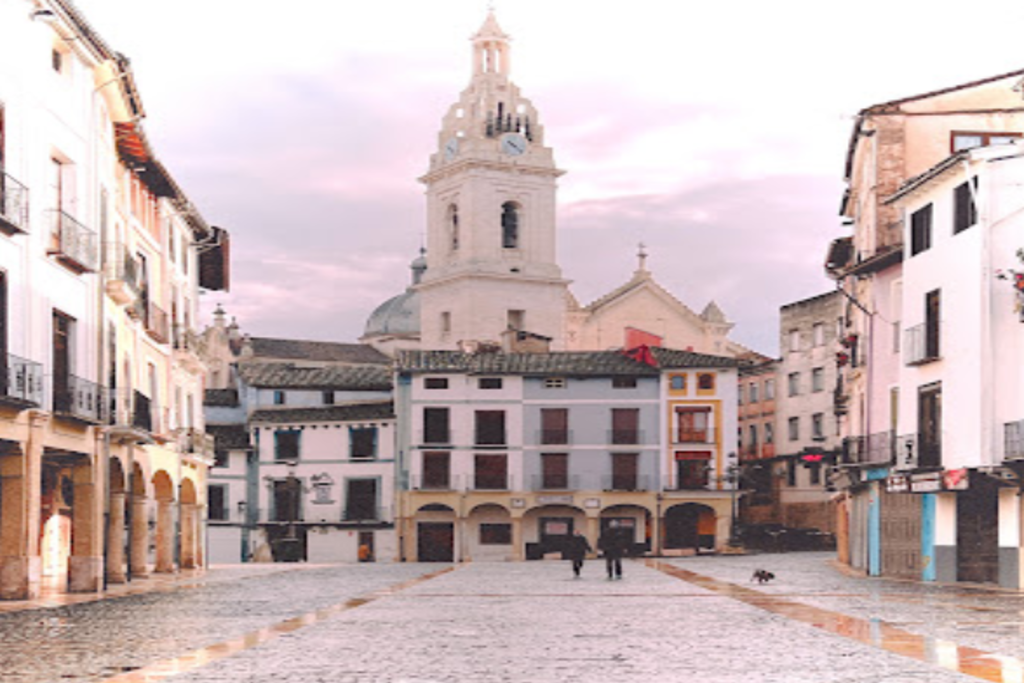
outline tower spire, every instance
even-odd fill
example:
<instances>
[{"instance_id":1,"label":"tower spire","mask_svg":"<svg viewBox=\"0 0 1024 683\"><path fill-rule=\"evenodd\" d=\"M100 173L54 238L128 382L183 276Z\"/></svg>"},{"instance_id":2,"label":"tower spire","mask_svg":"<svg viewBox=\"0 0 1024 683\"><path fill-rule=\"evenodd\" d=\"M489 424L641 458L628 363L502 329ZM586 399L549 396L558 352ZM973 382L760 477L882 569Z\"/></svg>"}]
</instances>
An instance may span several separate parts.
<instances>
[{"instance_id":1,"label":"tower spire","mask_svg":"<svg viewBox=\"0 0 1024 683\"><path fill-rule=\"evenodd\" d=\"M480 29L471 38L473 45L473 60L474 76L486 74L496 74L507 78L510 70L510 43L511 37L503 31L497 22L492 3L488 10L488 14Z\"/></svg>"}]
</instances>

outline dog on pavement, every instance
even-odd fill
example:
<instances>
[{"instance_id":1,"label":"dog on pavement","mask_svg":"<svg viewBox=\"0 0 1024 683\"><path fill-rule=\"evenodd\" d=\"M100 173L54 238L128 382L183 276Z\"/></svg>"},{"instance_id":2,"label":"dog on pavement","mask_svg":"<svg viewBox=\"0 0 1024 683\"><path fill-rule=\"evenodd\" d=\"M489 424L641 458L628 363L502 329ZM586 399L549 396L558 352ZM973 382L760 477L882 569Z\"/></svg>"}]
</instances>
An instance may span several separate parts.
<instances>
[{"instance_id":1,"label":"dog on pavement","mask_svg":"<svg viewBox=\"0 0 1024 683\"><path fill-rule=\"evenodd\" d=\"M769 582L775 578L775 575L773 573L763 569L758 569L754 571L751 581L757 580L759 584L764 584Z\"/></svg>"}]
</instances>

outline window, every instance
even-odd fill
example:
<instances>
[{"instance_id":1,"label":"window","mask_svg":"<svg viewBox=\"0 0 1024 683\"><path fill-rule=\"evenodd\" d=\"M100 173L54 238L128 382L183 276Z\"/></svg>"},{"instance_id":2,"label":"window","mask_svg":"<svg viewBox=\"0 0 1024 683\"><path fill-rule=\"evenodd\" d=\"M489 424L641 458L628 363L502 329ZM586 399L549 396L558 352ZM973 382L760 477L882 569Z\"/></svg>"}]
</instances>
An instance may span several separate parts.
<instances>
[{"instance_id":1,"label":"window","mask_svg":"<svg viewBox=\"0 0 1024 683\"><path fill-rule=\"evenodd\" d=\"M478 378L478 388L484 390L498 390L502 389L503 383L502 378Z\"/></svg>"},{"instance_id":2,"label":"window","mask_svg":"<svg viewBox=\"0 0 1024 683\"><path fill-rule=\"evenodd\" d=\"M566 378L546 378L543 385L545 389L561 389L566 387Z\"/></svg>"},{"instance_id":3,"label":"window","mask_svg":"<svg viewBox=\"0 0 1024 683\"><path fill-rule=\"evenodd\" d=\"M639 409L633 408L616 408L612 410L612 426L610 442L614 444L636 444L640 442L638 430L639 424Z\"/></svg>"},{"instance_id":4,"label":"window","mask_svg":"<svg viewBox=\"0 0 1024 683\"><path fill-rule=\"evenodd\" d=\"M477 454L474 458L474 489L503 490L507 488L507 456L503 454Z\"/></svg>"},{"instance_id":5,"label":"window","mask_svg":"<svg viewBox=\"0 0 1024 683\"><path fill-rule=\"evenodd\" d=\"M507 328L520 331L525 329L525 311L518 309L512 309L507 311L506 317L507 319Z\"/></svg>"},{"instance_id":6,"label":"window","mask_svg":"<svg viewBox=\"0 0 1024 683\"><path fill-rule=\"evenodd\" d=\"M611 490L630 491L637 490L638 486L638 461L639 455L636 453L612 453L612 473Z\"/></svg>"},{"instance_id":7,"label":"window","mask_svg":"<svg viewBox=\"0 0 1024 683\"><path fill-rule=\"evenodd\" d=\"M790 441L795 441L799 440L799 417L791 417L788 421L788 436Z\"/></svg>"},{"instance_id":8,"label":"window","mask_svg":"<svg viewBox=\"0 0 1024 683\"><path fill-rule=\"evenodd\" d=\"M951 151L956 152L977 147L1011 143L1016 139L1021 137L1021 133L1011 132L971 132L953 131L951 134Z\"/></svg>"},{"instance_id":9,"label":"window","mask_svg":"<svg viewBox=\"0 0 1024 683\"><path fill-rule=\"evenodd\" d=\"M346 479L346 498L344 516L346 520L377 520L379 517L377 509L377 481L373 479Z\"/></svg>"},{"instance_id":10,"label":"window","mask_svg":"<svg viewBox=\"0 0 1024 683\"><path fill-rule=\"evenodd\" d=\"M811 376L812 374L812 392L822 392L824 389L824 368L822 367L812 368Z\"/></svg>"},{"instance_id":11,"label":"window","mask_svg":"<svg viewBox=\"0 0 1024 683\"><path fill-rule=\"evenodd\" d=\"M422 489L446 490L450 488L450 452L423 452L423 468Z\"/></svg>"},{"instance_id":12,"label":"window","mask_svg":"<svg viewBox=\"0 0 1024 683\"><path fill-rule=\"evenodd\" d=\"M476 410L475 415L475 445L506 445L505 418L505 411L499 410Z\"/></svg>"},{"instance_id":13,"label":"window","mask_svg":"<svg viewBox=\"0 0 1024 683\"><path fill-rule=\"evenodd\" d=\"M510 545L512 542L512 528L510 523L480 523L479 528L479 541L480 545Z\"/></svg>"},{"instance_id":14,"label":"window","mask_svg":"<svg viewBox=\"0 0 1024 683\"><path fill-rule=\"evenodd\" d=\"M301 432L298 430L277 430L275 433L275 461L298 461L300 454L300 438Z\"/></svg>"},{"instance_id":15,"label":"window","mask_svg":"<svg viewBox=\"0 0 1024 683\"><path fill-rule=\"evenodd\" d=\"M543 444L569 444L568 418L568 409L562 408L545 408L541 410L541 437L540 442Z\"/></svg>"},{"instance_id":16,"label":"window","mask_svg":"<svg viewBox=\"0 0 1024 683\"><path fill-rule=\"evenodd\" d=\"M355 459L371 459L376 457L377 443L377 427L350 427L349 431L350 445L350 458Z\"/></svg>"},{"instance_id":17,"label":"window","mask_svg":"<svg viewBox=\"0 0 1024 683\"><path fill-rule=\"evenodd\" d=\"M932 205L928 204L911 215L911 255L916 255L929 249L931 245L932 217Z\"/></svg>"},{"instance_id":18,"label":"window","mask_svg":"<svg viewBox=\"0 0 1024 683\"><path fill-rule=\"evenodd\" d=\"M429 377L424 379L424 388L430 390L441 390L449 388L449 382L448 378L438 377Z\"/></svg>"},{"instance_id":19,"label":"window","mask_svg":"<svg viewBox=\"0 0 1024 683\"><path fill-rule=\"evenodd\" d=\"M634 377L614 377L612 380L612 387L616 389L632 389L637 387L637 379Z\"/></svg>"},{"instance_id":20,"label":"window","mask_svg":"<svg viewBox=\"0 0 1024 683\"><path fill-rule=\"evenodd\" d=\"M794 329L789 331L789 350L792 352L799 351L800 347L800 333L798 329Z\"/></svg>"},{"instance_id":21,"label":"window","mask_svg":"<svg viewBox=\"0 0 1024 683\"><path fill-rule=\"evenodd\" d=\"M423 409L424 429L424 435L423 439L424 443L433 444L445 444L450 443L449 414L449 408L445 407L427 407Z\"/></svg>"},{"instance_id":22,"label":"window","mask_svg":"<svg viewBox=\"0 0 1024 683\"><path fill-rule=\"evenodd\" d=\"M229 467L229 455L227 450L221 449L215 449L214 454L214 467L221 468Z\"/></svg>"},{"instance_id":23,"label":"window","mask_svg":"<svg viewBox=\"0 0 1024 683\"><path fill-rule=\"evenodd\" d=\"M679 451L675 452L676 471L676 490L695 490L707 488L709 467L712 456L712 452Z\"/></svg>"},{"instance_id":24,"label":"window","mask_svg":"<svg viewBox=\"0 0 1024 683\"><path fill-rule=\"evenodd\" d=\"M824 440L825 436L824 431L824 413L814 413L812 416L812 439L817 440Z\"/></svg>"},{"instance_id":25,"label":"window","mask_svg":"<svg viewBox=\"0 0 1024 683\"><path fill-rule=\"evenodd\" d=\"M759 388L757 382L749 384L749 403L757 403L759 400Z\"/></svg>"},{"instance_id":26,"label":"window","mask_svg":"<svg viewBox=\"0 0 1024 683\"><path fill-rule=\"evenodd\" d=\"M676 391L686 391L686 377L685 373L680 375L672 375L670 381L670 386L671 390Z\"/></svg>"},{"instance_id":27,"label":"window","mask_svg":"<svg viewBox=\"0 0 1024 683\"><path fill-rule=\"evenodd\" d=\"M764 400L773 400L775 394L774 379L766 379L764 385Z\"/></svg>"},{"instance_id":28,"label":"window","mask_svg":"<svg viewBox=\"0 0 1024 683\"><path fill-rule=\"evenodd\" d=\"M502 231L502 247L508 249L515 249L519 247L519 213L517 205L512 202L507 202L502 205L501 223Z\"/></svg>"},{"instance_id":29,"label":"window","mask_svg":"<svg viewBox=\"0 0 1024 683\"><path fill-rule=\"evenodd\" d=\"M925 309L925 358L939 358L941 349L940 346L940 325L941 303L940 290L934 290L926 294Z\"/></svg>"},{"instance_id":30,"label":"window","mask_svg":"<svg viewBox=\"0 0 1024 683\"><path fill-rule=\"evenodd\" d=\"M568 454L556 454L546 453L541 455L542 476L541 489L565 489L569 488L568 476Z\"/></svg>"},{"instance_id":31,"label":"window","mask_svg":"<svg viewBox=\"0 0 1024 683\"><path fill-rule=\"evenodd\" d=\"M941 383L934 383L920 388L918 392L918 467L939 467L942 463L942 417L941 413L942 395Z\"/></svg>"},{"instance_id":32,"label":"window","mask_svg":"<svg viewBox=\"0 0 1024 683\"><path fill-rule=\"evenodd\" d=\"M227 488L225 485L218 485L212 484L208 486L207 507L209 521L228 521Z\"/></svg>"},{"instance_id":33,"label":"window","mask_svg":"<svg viewBox=\"0 0 1024 683\"><path fill-rule=\"evenodd\" d=\"M744 401L745 385L739 384L737 390L737 401L738 405L743 405Z\"/></svg>"},{"instance_id":34,"label":"window","mask_svg":"<svg viewBox=\"0 0 1024 683\"><path fill-rule=\"evenodd\" d=\"M961 232L974 225L977 221L977 211L974 199L974 191L977 187L977 177L973 177L971 181L960 184L954 190L954 223L953 230L954 234Z\"/></svg>"},{"instance_id":35,"label":"window","mask_svg":"<svg viewBox=\"0 0 1024 683\"><path fill-rule=\"evenodd\" d=\"M702 373L698 375L698 391L714 391L715 387L715 378L714 374L708 373Z\"/></svg>"},{"instance_id":36,"label":"window","mask_svg":"<svg viewBox=\"0 0 1024 683\"><path fill-rule=\"evenodd\" d=\"M792 487L796 487L796 475L797 471L796 460L792 458L786 461L786 472L787 486Z\"/></svg>"},{"instance_id":37,"label":"window","mask_svg":"<svg viewBox=\"0 0 1024 683\"><path fill-rule=\"evenodd\" d=\"M763 425L764 437L764 444L772 444L774 441L774 431L773 424L769 422Z\"/></svg>"},{"instance_id":38,"label":"window","mask_svg":"<svg viewBox=\"0 0 1024 683\"><path fill-rule=\"evenodd\" d=\"M62 73L64 69L65 54L56 48L53 48L51 52L51 68L57 73Z\"/></svg>"},{"instance_id":39,"label":"window","mask_svg":"<svg viewBox=\"0 0 1024 683\"><path fill-rule=\"evenodd\" d=\"M676 443L707 443L713 440L711 436L711 407L679 407L675 408L676 416Z\"/></svg>"},{"instance_id":40,"label":"window","mask_svg":"<svg viewBox=\"0 0 1024 683\"><path fill-rule=\"evenodd\" d=\"M333 391L322 391L322 401L323 405L333 405L335 402L335 396Z\"/></svg>"},{"instance_id":41,"label":"window","mask_svg":"<svg viewBox=\"0 0 1024 683\"><path fill-rule=\"evenodd\" d=\"M812 328L813 336L813 345L817 347L825 345L825 327L823 323L815 323Z\"/></svg>"},{"instance_id":42,"label":"window","mask_svg":"<svg viewBox=\"0 0 1024 683\"><path fill-rule=\"evenodd\" d=\"M750 425L748 429L750 450L752 452L756 452L759 441L759 437L757 425Z\"/></svg>"},{"instance_id":43,"label":"window","mask_svg":"<svg viewBox=\"0 0 1024 683\"><path fill-rule=\"evenodd\" d=\"M53 365L52 387L53 393L53 404L55 412L70 413L75 406L74 388L71 377L75 323L75 319L55 309L52 312L52 343Z\"/></svg>"},{"instance_id":44,"label":"window","mask_svg":"<svg viewBox=\"0 0 1024 683\"><path fill-rule=\"evenodd\" d=\"M813 485L819 485L821 482L821 462L810 463L810 483Z\"/></svg>"},{"instance_id":45,"label":"window","mask_svg":"<svg viewBox=\"0 0 1024 683\"><path fill-rule=\"evenodd\" d=\"M447 221L450 233L450 245L451 251L458 251L460 242L458 208L456 204L451 204L448 208L448 216Z\"/></svg>"},{"instance_id":46,"label":"window","mask_svg":"<svg viewBox=\"0 0 1024 683\"><path fill-rule=\"evenodd\" d=\"M273 393L273 405L286 405L286 392L281 390L275 390Z\"/></svg>"},{"instance_id":47,"label":"window","mask_svg":"<svg viewBox=\"0 0 1024 683\"><path fill-rule=\"evenodd\" d=\"M799 372L794 372L788 374L788 396L794 396L799 395Z\"/></svg>"},{"instance_id":48,"label":"window","mask_svg":"<svg viewBox=\"0 0 1024 683\"><path fill-rule=\"evenodd\" d=\"M446 311L441 313L440 325L441 329L442 335L447 335L451 333L452 326L451 317L451 313Z\"/></svg>"}]
</instances>

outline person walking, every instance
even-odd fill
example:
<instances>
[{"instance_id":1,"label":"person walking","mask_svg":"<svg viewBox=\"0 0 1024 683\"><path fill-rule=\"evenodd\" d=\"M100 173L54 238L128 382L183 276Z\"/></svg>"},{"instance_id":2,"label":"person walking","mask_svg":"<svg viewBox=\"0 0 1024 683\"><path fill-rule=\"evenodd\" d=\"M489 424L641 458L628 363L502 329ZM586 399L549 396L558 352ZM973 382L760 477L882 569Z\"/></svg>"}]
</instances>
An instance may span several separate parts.
<instances>
[{"instance_id":1,"label":"person walking","mask_svg":"<svg viewBox=\"0 0 1024 683\"><path fill-rule=\"evenodd\" d=\"M606 562L608 580L622 579L622 558L626 548L626 540L623 533L625 530L620 528L617 520L612 520L599 538L598 547L602 552Z\"/></svg>"},{"instance_id":2,"label":"person walking","mask_svg":"<svg viewBox=\"0 0 1024 683\"><path fill-rule=\"evenodd\" d=\"M586 537L577 529L566 543L565 552L565 556L572 561L572 566L574 574L574 578L580 578L582 569L586 555L592 551L590 544Z\"/></svg>"}]
</instances>

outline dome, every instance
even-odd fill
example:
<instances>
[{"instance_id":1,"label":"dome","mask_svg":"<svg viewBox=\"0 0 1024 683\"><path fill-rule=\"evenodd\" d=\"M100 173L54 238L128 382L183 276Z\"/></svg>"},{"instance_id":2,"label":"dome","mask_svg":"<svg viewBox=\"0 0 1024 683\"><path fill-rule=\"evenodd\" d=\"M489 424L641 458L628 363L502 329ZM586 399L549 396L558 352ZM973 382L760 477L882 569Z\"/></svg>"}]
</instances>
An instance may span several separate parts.
<instances>
[{"instance_id":1,"label":"dome","mask_svg":"<svg viewBox=\"0 0 1024 683\"><path fill-rule=\"evenodd\" d=\"M367 321L363 337L391 336L398 335L418 335L420 331L420 301L418 292L410 289L386 301L375 309Z\"/></svg>"}]
</instances>

